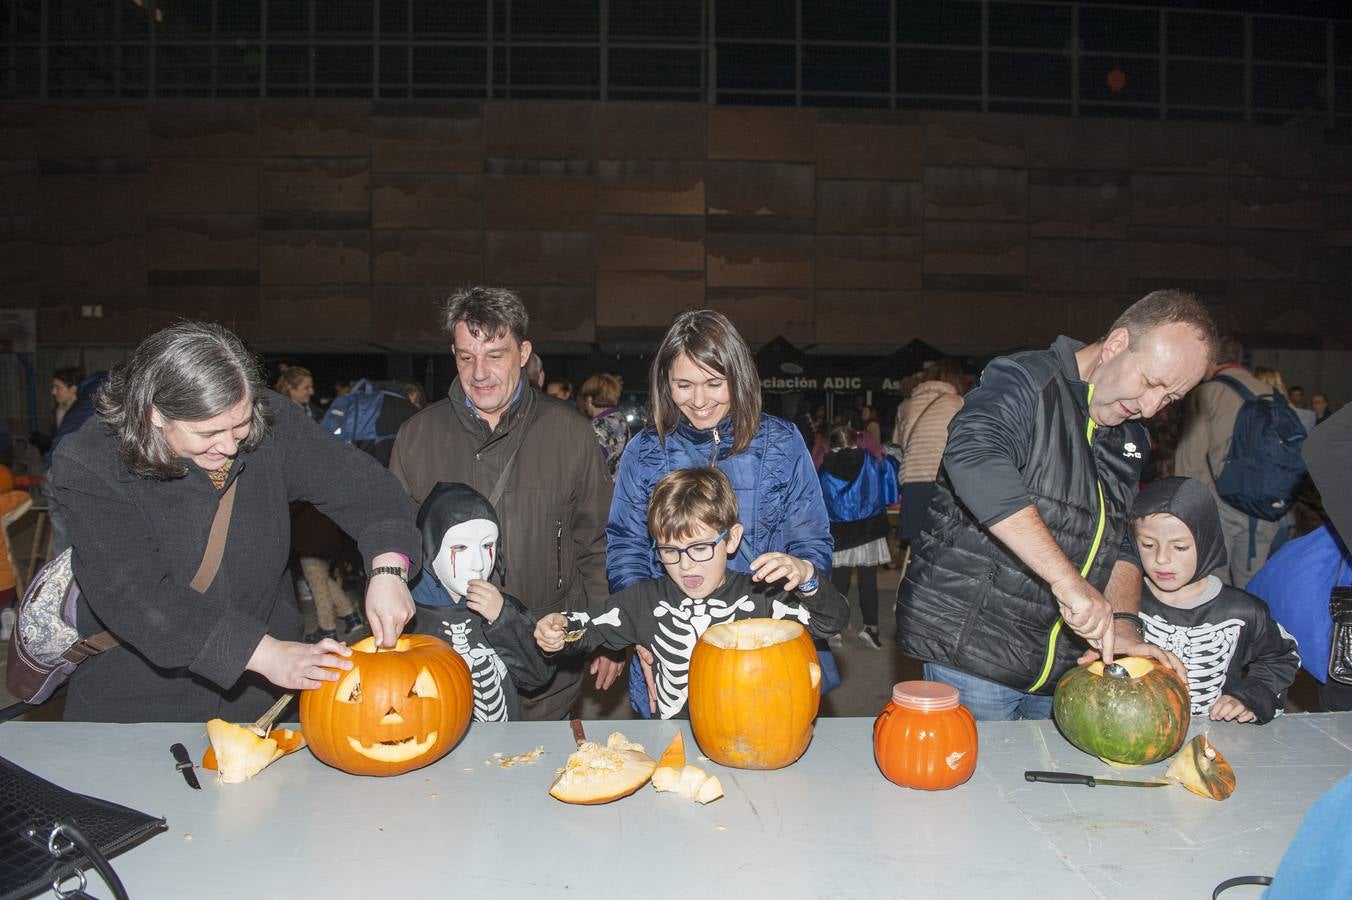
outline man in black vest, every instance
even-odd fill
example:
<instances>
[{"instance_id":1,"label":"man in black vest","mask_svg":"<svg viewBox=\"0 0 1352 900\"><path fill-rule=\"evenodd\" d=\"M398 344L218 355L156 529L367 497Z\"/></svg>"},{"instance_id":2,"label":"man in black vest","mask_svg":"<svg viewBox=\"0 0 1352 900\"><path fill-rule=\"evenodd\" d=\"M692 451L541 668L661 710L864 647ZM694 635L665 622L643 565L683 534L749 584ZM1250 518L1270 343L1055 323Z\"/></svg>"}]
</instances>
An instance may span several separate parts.
<instances>
[{"instance_id":1,"label":"man in black vest","mask_svg":"<svg viewBox=\"0 0 1352 900\"><path fill-rule=\"evenodd\" d=\"M1217 342L1216 325L1191 293L1155 291L1130 306L1099 341L1087 345L1061 335L1048 350L1019 353L992 361L951 425L936 490L897 600L897 642L909 654L925 661L926 678L954 685L977 719L1048 718L1056 680L1078 661L1119 653L1153 657L1185 674L1182 664L1168 652L1144 643L1137 620L1142 574L1129 529L1129 513L1149 451L1149 435L1141 422L1184 395L1209 371Z\"/></svg>"}]
</instances>

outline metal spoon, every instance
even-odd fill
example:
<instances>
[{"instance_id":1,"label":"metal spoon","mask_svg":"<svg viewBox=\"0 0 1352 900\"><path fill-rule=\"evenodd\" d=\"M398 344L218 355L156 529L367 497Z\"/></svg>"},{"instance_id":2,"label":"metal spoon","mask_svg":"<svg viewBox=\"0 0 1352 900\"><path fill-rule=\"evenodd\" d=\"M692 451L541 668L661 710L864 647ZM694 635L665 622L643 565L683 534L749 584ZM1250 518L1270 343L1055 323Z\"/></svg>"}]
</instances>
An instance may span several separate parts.
<instances>
[{"instance_id":1,"label":"metal spoon","mask_svg":"<svg viewBox=\"0 0 1352 900\"><path fill-rule=\"evenodd\" d=\"M1105 662L1103 669L1104 674L1110 677L1119 678L1129 678L1130 674L1123 665L1113 662Z\"/></svg>"}]
</instances>

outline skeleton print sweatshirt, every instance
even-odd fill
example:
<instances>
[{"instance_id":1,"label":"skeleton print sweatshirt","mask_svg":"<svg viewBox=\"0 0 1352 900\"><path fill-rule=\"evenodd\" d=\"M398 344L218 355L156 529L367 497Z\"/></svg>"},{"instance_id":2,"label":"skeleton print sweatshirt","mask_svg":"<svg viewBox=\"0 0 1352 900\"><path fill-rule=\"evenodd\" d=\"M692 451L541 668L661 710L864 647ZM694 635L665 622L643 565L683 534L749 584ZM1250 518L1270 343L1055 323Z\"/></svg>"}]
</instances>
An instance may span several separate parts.
<instances>
[{"instance_id":1,"label":"skeleton print sweatshirt","mask_svg":"<svg viewBox=\"0 0 1352 900\"><path fill-rule=\"evenodd\" d=\"M1300 666L1296 640L1271 617L1266 603L1242 590L1225 585L1213 576L1205 575L1206 585L1199 597L1184 606L1167 604L1158 599L1149 578L1143 586L1140 613L1145 640L1177 655L1187 667L1193 716L1206 716L1222 694L1233 696L1255 714L1257 723L1266 723L1282 711L1287 692ZM1193 536L1197 558L1196 572L1205 573L1226 564L1226 551L1214 495L1200 480L1177 477L1157 480L1144 489L1133 504L1132 519L1158 514L1172 515L1185 524Z\"/></svg>"},{"instance_id":2,"label":"skeleton print sweatshirt","mask_svg":"<svg viewBox=\"0 0 1352 900\"><path fill-rule=\"evenodd\" d=\"M825 579L811 597L753 581L749 574L728 571L725 582L706 599L689 599L675 582L666 577L642 580L610 597L606 603L584 611L564 612L571 629L586 628L581 638L569 646L572 652L590 653L601 646L617 650L641 644L654 654L654 674L658 715L662 718L687 718L689 659L700 636L711 626L751 618L798 619L813 638L827 638L839 632L849 621L849 602Z\"/></svg>"}]
</instances>

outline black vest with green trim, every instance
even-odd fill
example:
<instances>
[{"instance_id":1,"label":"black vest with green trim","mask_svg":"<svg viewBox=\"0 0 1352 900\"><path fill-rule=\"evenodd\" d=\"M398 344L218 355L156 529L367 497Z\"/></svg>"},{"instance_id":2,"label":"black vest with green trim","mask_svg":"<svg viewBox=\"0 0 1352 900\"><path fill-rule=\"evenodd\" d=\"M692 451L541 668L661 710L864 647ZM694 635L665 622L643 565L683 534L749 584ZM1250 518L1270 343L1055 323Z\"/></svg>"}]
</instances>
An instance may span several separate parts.
<instances>
[{"instance_id":1,"label":"black vest with green trim","mask_svg":"<svg viewBox=\"0 0 1352 900\"><path fill-rule=\"evenodd\" d=\"M1060 621L1058 607L1048 586L981 525L955 495L947 474L941 469L936 490L904 580L898 591L897 638L907 655L949 666L1022 691L1048 694L1087 646ZM1087 384L1070 377L1055 348L1019 354L1013 359L1043 381L1034 407L1025 412L1033 417L1032 445L1021 475L1035 507L1062 551L1100 592L1106 588L1129 523L1130 510L1148 454L1149 434L1141 422L1089 429Z\"/></svg>"}]
</instances>

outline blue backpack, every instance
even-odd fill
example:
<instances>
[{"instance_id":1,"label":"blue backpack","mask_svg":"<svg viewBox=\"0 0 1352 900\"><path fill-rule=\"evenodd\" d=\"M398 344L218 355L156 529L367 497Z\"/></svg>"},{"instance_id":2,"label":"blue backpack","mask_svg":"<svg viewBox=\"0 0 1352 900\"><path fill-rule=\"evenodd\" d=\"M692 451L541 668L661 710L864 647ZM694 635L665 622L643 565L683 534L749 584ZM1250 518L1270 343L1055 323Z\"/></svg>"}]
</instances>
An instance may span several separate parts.
<instances>
[{"instance_id":1,"label":"blue backpack","mask_svg":"<svg viewBox=\"0 0 1352 900\"><path fill-rule=\"evenodd\" d=\"M403 399L398 393L380 388L368 380L362 379L356 383L348 393L334 399L330 404L321 422L322 427L342 442L367 447L396 438L394 434L379 434L377 426L385 398L392 397Z\"/></svg>"},{"instance_id":2,"label":"blue backpack","mask_svg":"<svg viewBox=\"0 0 1352 900\"><path fill-rule=\"evenodd\" d=\"M1244 401L1237 414L1229 449L1218 475L1209 457L1207 461L1219 496L1229 505L1251 516L1268 521L1277 521L1285 516L1306 469L1300 453L1307 432L1295 412L1278 391L1258 397L1236 379L1221 375L1212 380L1222 382L1240 394Z\"/></svg>"}]
</instances>

